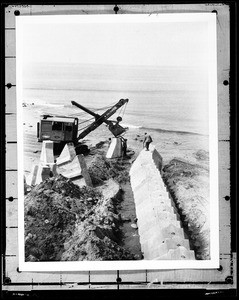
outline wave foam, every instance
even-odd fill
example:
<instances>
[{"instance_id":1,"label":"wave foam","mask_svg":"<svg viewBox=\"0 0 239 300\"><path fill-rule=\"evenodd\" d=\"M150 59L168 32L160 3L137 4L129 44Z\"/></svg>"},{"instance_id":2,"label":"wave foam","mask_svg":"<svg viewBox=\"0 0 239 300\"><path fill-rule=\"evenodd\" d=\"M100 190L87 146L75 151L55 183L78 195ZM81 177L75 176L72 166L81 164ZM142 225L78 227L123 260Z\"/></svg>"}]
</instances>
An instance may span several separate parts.
<instances>
[{"instance_id":1,"label":"wave foam","mask_svg":"<svg viewBox=\"0 0 239 300\"><path fill-rule=\"evenodd\" d=\"M127 127L133 129L139 129L143 127L141 126L139 126L125 123L124 123L119 124L123 127Z\"/></svg>"}]
</instances>

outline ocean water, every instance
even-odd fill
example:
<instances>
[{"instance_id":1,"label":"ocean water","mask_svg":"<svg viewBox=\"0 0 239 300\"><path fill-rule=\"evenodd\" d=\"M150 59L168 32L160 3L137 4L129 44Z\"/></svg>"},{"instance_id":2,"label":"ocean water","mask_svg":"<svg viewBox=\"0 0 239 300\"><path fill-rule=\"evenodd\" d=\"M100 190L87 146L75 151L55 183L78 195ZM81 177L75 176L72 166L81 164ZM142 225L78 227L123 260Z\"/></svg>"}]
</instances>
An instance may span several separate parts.
<instances>
[{"instance_id":1,"label":"ocean water","mask_svg":"<svg viewBox=\"0 0 239 300\"><path fill-rule=\"evenodd\" d=\"M208 135L208 96L207 81L203 72L195 69L143 67L86 65L59 65L55 66L49 65L36 65L25 69L23 73L23 102L37 104L41 105L41 112L45 113L59 115L76 116L83 120L91 118L92 117L71 104L72 99L73 100L93 110L98 110L97 113L103 113L110 106L118 102L121 98L125 99L129 99L127 106L120 109L110 118L113 120L120 114L123 118L122 124L132 128L141 128L162 131L170 131L201 134Z\"/></svg>"}]
</instances>

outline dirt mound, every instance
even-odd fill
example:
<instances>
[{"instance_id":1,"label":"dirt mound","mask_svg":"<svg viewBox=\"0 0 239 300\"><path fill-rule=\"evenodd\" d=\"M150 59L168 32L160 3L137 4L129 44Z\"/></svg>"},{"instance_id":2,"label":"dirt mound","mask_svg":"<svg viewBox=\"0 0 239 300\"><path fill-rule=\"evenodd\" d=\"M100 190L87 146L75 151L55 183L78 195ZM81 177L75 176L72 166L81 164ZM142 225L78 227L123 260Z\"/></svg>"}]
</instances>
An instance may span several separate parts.
<instances>
[{"instance_id":1,"label":"dirt mound","mask_svg":"<svg viewBox=\"0 0 239 300\"><path fill-rule=\"evenodd\" d=\"M128 159L117 158L115 159L107 160L104 155L96 155L92 161L88 170L89 173L92 180L93 185L97 185L110 178L112 178L119 183L124 183L128 181L129 181L129 171L130 163Z\"/></svg>"},{"instance_id":2,"label":"dirt mound","mask_svg":"<svg viewBox=\"0 0 239 300\"><path fill-rule=\"evenodd\" d=\"M28 261L91 260L133 259L134 256L118 245L118 240L119 222L117 214L117 199L119 188L117 189L113 181L105 187L114 191L114 195L109 193L107 198L100 190L89 187L80 188L72 183L70 180L60 175L49 179L34 187L25 199L25 257L27 262Z\"/></svg>"},{"instance_id":3,"label":"dirt mound","mask_svg":"<svg viewBox=\"0 0 239 300\"><path fill-rule=\"evenodd\" d=\"M191 247L195 250L196 258L199 259L210 259L210 247L209 224L209 173L208 168L195 164L195 165L179 159L172 159L163 169L163 178L177 207L183 223L183 225L189 237Z\"/></svg>"}]
</instances>

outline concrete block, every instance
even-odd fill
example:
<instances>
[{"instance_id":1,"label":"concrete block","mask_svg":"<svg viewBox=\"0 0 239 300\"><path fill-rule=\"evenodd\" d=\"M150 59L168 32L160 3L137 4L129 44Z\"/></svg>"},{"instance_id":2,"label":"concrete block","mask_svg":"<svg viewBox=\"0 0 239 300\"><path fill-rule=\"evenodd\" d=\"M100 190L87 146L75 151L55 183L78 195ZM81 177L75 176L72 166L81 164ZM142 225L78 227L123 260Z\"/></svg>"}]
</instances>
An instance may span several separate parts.
<instances>
[{"instance_id":1,"label":"concrete block","mask_svg":"<svg viewBox=\"0 0 239 300\"><path fill-rule=\"evenodd\" d=\"M157 197L161 198L163 196L168 198L169 200L169 194L166 190L165 192L165 189L157 189L159 190L150 191L150 196L153 198L157 198Z\"/></svg>"},{"instance_id":2,"label":"concrete block","mask_svg":"<svg viewBox=\"0 0 239 300\"><path fill-rule=\"evenodd\" d=\"M75 148L73 143L67 143L64 147L60 155L57 159L56 162L58 166L62 166L70 162L74 159L76 155Z\"/></svg>"},{"instance_id":3,"label":"concrete block","mask_svg":"<svg viewBox=\"0 0 239 300\"><path fill-rule=\"evenodd\" d=\"M150 203L153 205L159 205L163 206L163 204L165 204L169 206L173 206L171 204L171 199L165 195L161 195L156 197L152 197L151 194L148 198Z\"/></svg>"},{"instance_id":4,"label":"concrete block","mask_svg":"<svg viewBox=\"0 0 239 300\"><path fill-rule=\"evenodd\" d=\"M27 176L26 181L27 185L31 186L36 184L36 179L38 171L38 167L39 167L38 165L34 165L33 164L31 173Z\"/></svg>"},{"instance_id":5,"label":"concrete block","mask_svg":"<svg viewBox=\"0 0 239 300\"><path fill-rule=\"evenodd\" d=\"M86 179L82 176L79 176L71 179L74 184L80 186L78 187L89 186L89 182L85 180Z\"/></svg>"},{"instance_id":6,"label":"concrete block","mask_svg":"<svg viewBox=\"0 0 239 300\"><path fill-rule=\"evenodd\" d=\"M144 203L136 208L136 215L139 220L143 219L143 222L147 222L151 219L156 218L156 219L165 220L167 216L171 216L170 219L174 219L175 220L177 219L177 215L176 215L172 206L168 205L152 204L149 202L148 203L144 205Z\"/></svg>"},{"instance_id":7,"label":"concrete block","mask_svg":"<svg viewBox=\"0 0 239 300\"><path fill-rule=\"evenodd\" d=\"M162 228L162 231L166 238L167 237L172 237L174 235L180 235L178 236L182 235L184 238L184 232L182 228L178 228L173 224L169 224L171 225L165 226L166 227Z\"/></svg>"},{"instance_id":8,"label":"concrete block","mask_svg":"<svg viewBox=\"0 0 239 300\"><path fill-rule=\"evenodd\" d=\"M175 241L177 240L166 238L161 244L157 244L150 242L145 245L147 246L144 246L145 251L149 253L150 253L151 257L154 258L159 257L168 253L170 252L168 251L172 249L176 249L181 246L182 246L189 251L190 249L188 240L184 239L181 239L180 242ZM146 259L145 255L144 256Z\"/></svg>"},{"instance_id":9,"label":"concrete block","mask_svg":"<svg viewBox=\"0 0 239 300\"><path fill-rule=\"evenodd\" d=\"M152 171L152 160L150 158L146 158L141 154L139 154L139 155L135 161L133 163L130 169L130 175L139 171L140 171L147 169L151 169Z\"/></svg>"},{"instance_id":10,"label":"concrete block","mask_svg":"<svg viewBox=\"0 0 239 300\"><path fill-rule=\"evenodd\" d=\"M53 176L56 176L58 174L57 171L57 167L56 163L47 163L49 164L45 164L50 168L50 172L51 171Z\"/></svg>"},{"instance_id":11,"label":"concrete block","mask_svg":"<svg viewBox=\"0 0 239 300\"><path fill-rule=\"evenodd\" d=\"M158 204L153 204L149 203L146 205L141 205L137 206L136 215L138 219L142 218L146 218L148 215L156 217L159 211L160 212L166 212L174 214L175 213L173 208L172 206L163 204L164 205Z\"/></svg>"},{"instance_id":12,"label":"concrete block","mask_svg":"<svg viewBox=\"0 0 239 300\"><path fill-rule=\"evenodd\" d=\"M131 176L134 172L138 172L137 171L142 169L142 165L140 161L139 159L138 161L138 158L132 163L129 173Z\"/></svg>"},{"instance_id":13,"label":"concrete block","mask_svg":"<svg viewBox=\"0 0 239 300\"><path fill-rule=\"evenodd\" d=\"M147 185L150 190L151 190L151 187L153 187L153 190L158 189L160 189L166 191L166 188L164 184L161 180L157 175L152 175L150 174L145 176L141 176L135 180L131 180L131 184L133 191L135 191L143 185Z\"/></svg>"},{"instance_id":14,"label":"concrete block","mask_svg":"<svg viewBox=\"0 0 239 300\"><path fill-rule=\"evenodd\" d=\"M145 178L141 183L136 186L132 187L133 192L136 193L141 193L141 189L145 188L149 191L147 192L154 192L158 190L161 191L167 192L167 190L163 183L162 183L159 181L157 181L151 182L150 178Z\"/></svg>"},{"instance_id":15,"label":"concrete block","mask_svg":"<svg viewBox=\"0 0 239 300\"><path fill-rule=\"evenodd\" d=\"M179 229L178 234L174 234L184 239L185 238L184 235L180 222L176 220L172 220L174 221L166 221L161 223L157 223L153 225L151 225L151 227L147 229L143 227L138 226L138 232L140 236L140 239L141 243L149 242L149 240L153 240L156 239L157 243L161 242L165 240L165 238L171 238L172 236L173 235L166 234L161 232L161 229L165 224L168 225L172 224Z\"/></svg>"},{"instance_id":16,"label":"concrete block","mask_svg":"<svg viewBox=\"0 0 239 300\"><path fill-rule=\"evenodd\" d=\"M130 178L132 179L130 181L131 185L132 189L133 189L139 185L143 183L142 182L146 179L146 175L141 173L142 172L137 172L139 173L135 176Z\"/></svg>"},{"instance_id":17,"label":"concrete block","mask_svg":"<svg viewBox=\"0 0 239 300\"><path fill-rule=\"evenodd\" d=\"M187 250L185 247L181 246L176 249L170 249L168 253L165 255L159 257L156 259L163 259L180 260L195 260L195 254L193 250Z\"/></svg>"},{"instance_id":18,"label":"concrete block","mask_svg":"<svg viewBox=\"0 0 239 300\"><path fill-rule=\"evenodd\" d=\"M106 155L106 158L117 158L122 156L122 142L120 138L112 138L111 143Z\"/></svg>"},{"instance_id":19,"label":"concrete block","mask_svg":"<svg viewBox=\"0 0 239 300\"><path fill-rule=\"evenodd\" d=\"M163 255L167 254L170 249L167 244L163 243L159 246L157 246L155 245L152 249L148 244L148 251L145 251L144 253L144 257L145 259L149 259L151 260Z\"/></svg>"},{"instance_id":20,"label":"concrete block","mask_svg":"<svg viewBox=\"0 0 239 300\"><path fill-rule=\"evenodd\" d=\"M151 215L150 219L146 217L144 218L138 219L137 225L138 225L139 232L142 233L151 231L152 228L157 228L157 226L161 228L166 225L167 226L171 224L178 228L181 227L180 224L180 223L177 219L175 214L165 213L161 213L161 218Z\"/></svg>"},{"instance_id":21,"label":"concrete block","mask_svg":"<svg viewBox=\"0 0 239 300\"><path fill-rule=\"evenodd\" d=\"M153 212L154 216L158 217L158 213L165 212L167 212L171 214L175 214L174 208L172 206L166 205L154 205L153 210Z\"/></svg>"},{"instance_id":22,"label":"concrete block","mask_svg":"<svg viewBox=\"0 0 239 300\"><path fill-rule=\"evenodd\" d=\"M177 247L182 246L189 250L190 250L190 246L189 241L188 239L184 239L178 236L174 236L171 238L166 238L164 242L168 245L168 247L172 249L176 249Z\"/></svg>"},{"instance_id":23,"label":"concrete block","mask_svg":"<svg viewBox=\"0 0 239 300\"><path fill-rule=\"evenodd\" d=\"M177 220L177 218L176 214L173 213L175 212L165 210L165 211L160 210L158 209L154 209L153 211L153 215L154 215L156 219L163 220Z\"/></svg>"},{"instance_id":24,"label":"concrete block","mask_svg":"<svg viewBox=\"0 0 239 300\"><path fill-rule=\"evenodd\" d=\"M53 145L53 141L49 141L47 140L42 142L42 147L40 159L40 163L44 165L48 163L54 163Z\"/></svg>"},{"instance_id":25,"label":"concrete block","mask_svg":"<svg viewBox=\"0 0 239 300\"><path fill-rule=\"evenodd\" d=\"M76 156L75 157L72 161L72 162L65 164L62 168L58 168L58 173L70 179L74 182L75 180L75 184L80 184L81 187L83 182L85 182L85 184L83 185L92 186L92 182L89 174L87 168L85 160L83 155L81 154ZM82 176L85 179L83 180L82 181Z\"/></svg>"},{"instance_id":26,"label":"concrete block","mask_svg":"<svg viewBox=\"0 0 239 300\"><path fill-rule=\"evenodd\" d=\"M163 163L163 159L162 158L158 151L155 149L154 149L152 153L152 158L154 162L155 165L159 171L161 171Z\"/></svg>"},{"instance_id":27,"label":"concrete block","mask_svg":"<svg viewBox=\"0 0 239 300\"><path fill-rule=\"evenodd\" d=\"M154 191L151 188L149 191L149 186L145 185L140 186L137 190L133 190L134 197L135 201L136 204L136 201L139 205L143 200L144 198L146 202L147 201L149 201L149 199L155 200L157 203L157 198L158 200L158 201L163 200L168 201L168 203L171 203L171 199L169 197L167 192L162 190L157 194L159 195L154 194L155 196L152 196L153 194L152 192L155 192L160 190L158 189Z\"/></svg>"},{"instance_id":28,"label":"concrete block","mask_svg":"<svg viewBox=\"0 0 239 300\"><path fill-rule=\"evenodd\" d=\"M194 253L192 254L189 247L189 241L185 239L184 232L178 219L178 214L172 199L171 199L166 187L161 176L162 162L162 158L153 145L149 151L142 150L130 169L130 179L135 201L136 216L138 220L137 223L141 248L144 253L144 259L173 259L176 257L184 256L193 259ZM170 250L176 250L179 252L173 252ZM188 252L184 252L185 248Z\"/></svg>"},{"instance_id":29,"label":"concrete block","mask_svg":"<svg viewBox=\"0 0 239 300\"><path fill-rule=\"evenodd\" d=\"M171 238L176 236L180 237L184 239L185 237L183 229L181 227L180 222L176 220L172 220L172 221L167 220L167 221L161 223L158 223L147 230L145 230L139 226L138 225L139 236L140 234L140 239L142 243L147 241L151 239L156 239L154 240L158 242L156 243L160 243L163 241L167 238ZM161 229L166 225L167 227L169 226L173 226L174 230L170 232Z\"/></svg>"},{"instance_id":30,"label":"concrete block","mask_svg":"<svg viewBox=\"0 0 239 300\"><path fill-rule=\"evenodd\" d=\"M151 253L155 259L155 257L158 257L164 255L170 252L168 251L172 249L177 249L179 244L169 244L165 243L165 241L166 239L159 235L147 240L144 240L140 238L141 245L141 249L147 256ZM180 238L186 242L181 242L183 243L179 245L185 244L188 247L185 239L182 239L179 235L178 238ZM189 251L189 249L185 247L188 251Z\"/></svg>"},{"instance_id":31,"label":"concrete block","mask_svg":"<svg viewBox=\"0 0 239 300\"><path fill-rule=\"evenodd\" d=\"M45 165L45 166L41 164L40 163L38 167L37 174L35 184L38 184L50 177L50 173L51 171L49 166Z\"/></svg>"}]
</instances>

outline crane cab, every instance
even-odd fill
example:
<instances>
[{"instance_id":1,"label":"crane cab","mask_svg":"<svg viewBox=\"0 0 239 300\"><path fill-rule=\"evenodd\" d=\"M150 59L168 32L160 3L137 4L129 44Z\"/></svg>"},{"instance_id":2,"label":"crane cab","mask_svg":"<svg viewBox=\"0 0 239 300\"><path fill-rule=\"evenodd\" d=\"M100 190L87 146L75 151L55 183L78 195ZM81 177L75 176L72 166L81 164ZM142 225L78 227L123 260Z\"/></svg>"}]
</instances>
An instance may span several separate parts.
<instances>
[{"instance_id":1,"label":"crane cab","mask_svg":"<svg viewBox=\"0 0 239 300\"><path fill-rule=\"evenodd\" d=\"M47 115L43 115L40 120L41 121L37 123L37 137L39 142L42 142L44 140L50 140L56 143L62 143L71 142L76 143L77 141L78 127L78 118L64 117L59 117Z\"/></svg>"}]
</instances>

